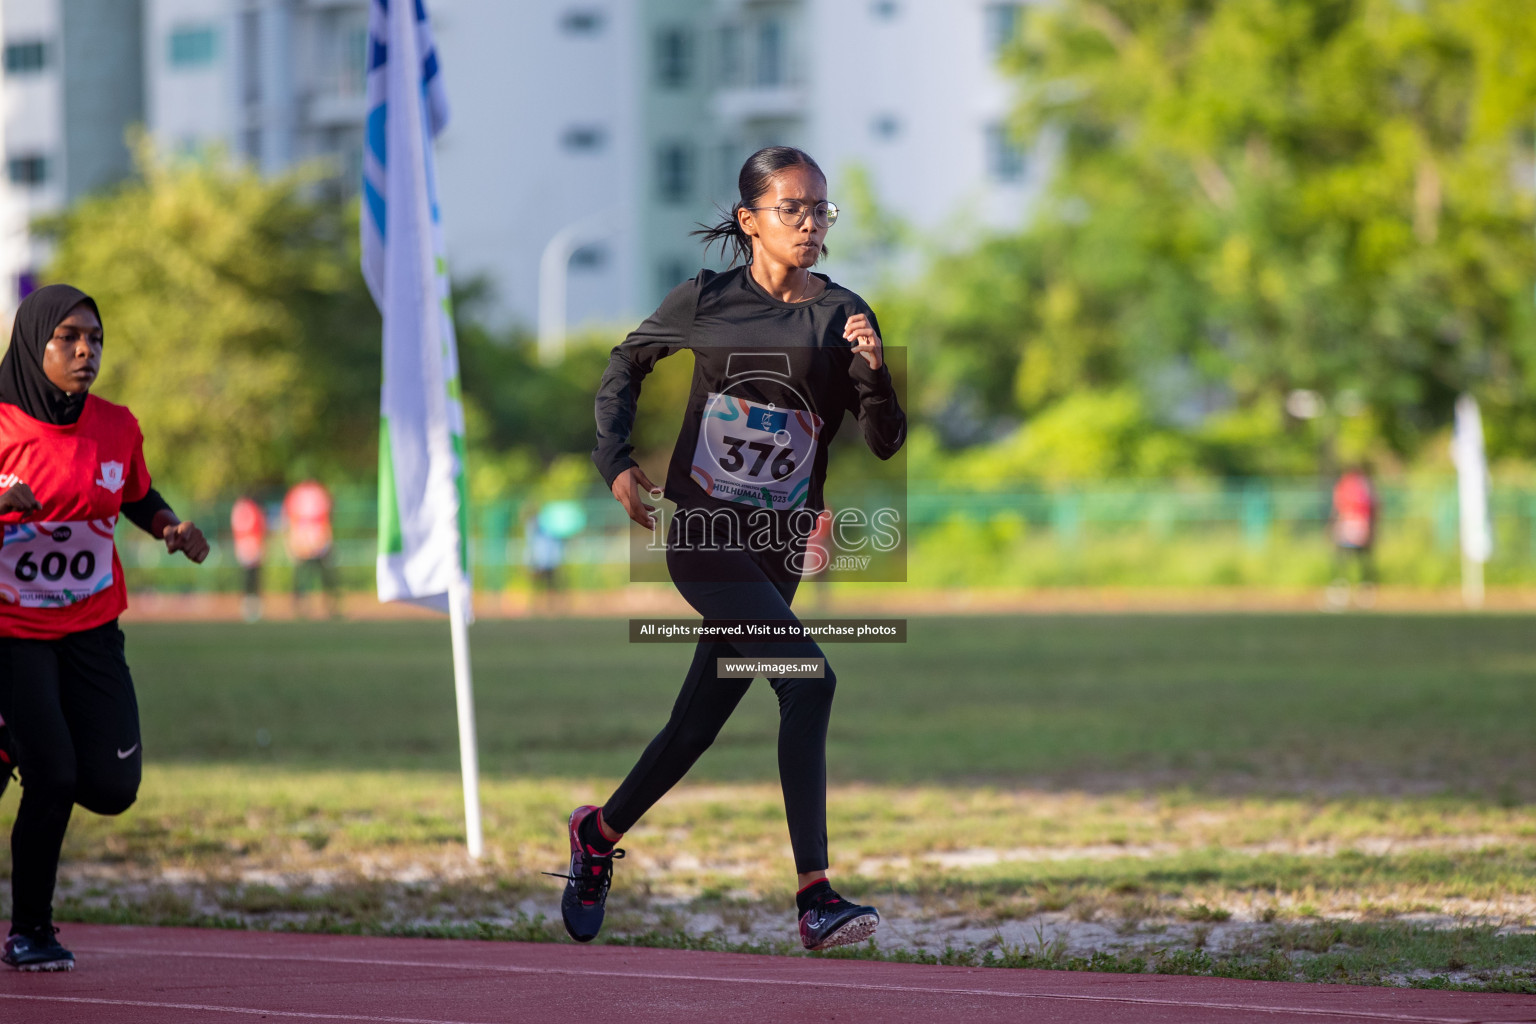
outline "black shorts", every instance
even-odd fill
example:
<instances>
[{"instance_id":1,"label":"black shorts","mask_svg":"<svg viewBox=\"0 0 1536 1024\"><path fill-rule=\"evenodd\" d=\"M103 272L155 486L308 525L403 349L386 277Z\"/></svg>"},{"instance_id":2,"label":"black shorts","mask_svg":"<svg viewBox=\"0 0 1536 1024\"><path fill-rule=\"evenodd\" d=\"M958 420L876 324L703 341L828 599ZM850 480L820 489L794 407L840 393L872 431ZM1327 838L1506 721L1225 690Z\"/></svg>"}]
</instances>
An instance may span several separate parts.
<instances>
[{"instance_id":1,"label":"black shorts","mask_svg":"<svg viewBox=\"0 0 1536 1024\"><path fill-rule=\"evenodd\" d=\"M10 730L24 787L71 793L77 803L99 813L119 813L137 791L142 769L142 746L136 696L126 659L123 633L116 620L54 640L0 638L0 713Z\"/></svg>"},{"instance_id":2,"label":"black shorts","mask_svg":"<svg viewBox=\"0 0 1536 1024\"><path fill-rule=\"evenodd\" d=\"M124 651L124 637L115 621L53 640L0 638L0 711L12 736L21 776L22 798L12 833L12 920L16 929L39 927L49 923L60 851L72 808L77 804L98 814L120 814L135 801L142 776L143 754L136 698Z\"/></svg>"}]
</instances>

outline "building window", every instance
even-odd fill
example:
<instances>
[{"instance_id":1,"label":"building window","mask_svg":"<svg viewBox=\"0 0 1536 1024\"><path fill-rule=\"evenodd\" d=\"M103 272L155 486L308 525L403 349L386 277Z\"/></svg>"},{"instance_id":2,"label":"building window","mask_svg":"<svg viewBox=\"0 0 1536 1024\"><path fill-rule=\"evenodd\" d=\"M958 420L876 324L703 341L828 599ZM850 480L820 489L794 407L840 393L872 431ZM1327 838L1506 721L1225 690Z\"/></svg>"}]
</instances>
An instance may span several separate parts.
<instances>
[{"instance_id":1,"label":"building window","mask_svg":"<svg viewBox=\"0 0 1536 1024\"><path fill-rule=\"evenodd\" d=\"M212 26L199 25L178 27L172 30L169 39L168 53L170 66L177 69L192 69L206 67L214 62L216 55L216 32Z\"/></svg>"},{"instance_id":2,"label":"building window","mask_svg":"<svg viewBox=\"0 0 1536 1024\"><path fill-rule=\"evenodd\" d=\"M665 88L680 88L688 85L692 75L693 43L691 32L684 28L676 27L661 30L656 37L656 64L658 84Z\"/></svg>"},{"instance_id":3,"label":"building window","mask_svg":"<svg viewBox=\"0 0 1536 1024\"><path fill-rule=\"evenodd\" d=\"M872 134L881 141L891 141L898 137L901 131L901 121L895 114L885 114L876 117L871 124Z\"/></svg>"},{"instance_id":4,"label":"building window","mask_svg":"<svg viewBox=\"0 0 1536 1024\"><path fill-rule=\"evenodd\" d=\"M675 258L668 258L660 261L656 268L656 280L659 293L664 296L689 276L687 263L681 259Z\"/></svg>"},{"instance_id":5,"label":"building window","mask_svg":"<svg viewBox=\"0 0 1536 1024\"><path fill-rule=\"evenodd\" d=\"M30 154L7 159L8 179L12 184L23 187L36 187L47 183L50 170L47 159L41 155Z\"/></svg>"},{"instance_id":6,"label":"building window","mask_svg":"<svg viewBox=\"0 0 1536 1024\"><path fill-rule=\"evenodd\" d=\"M688 200L693 192L694 163L692 148L686 143L666 143L659 148L657 156L658 190L661 199L667 202L680 203Z\"/></svg>"},{"instance_id":7,"label":"building window","mask_svg":"<svg viewBox=\"0 0 1536 1024\"><path fill-rule=\"evenodd\" d=\"M318 23L316 49L319 71L317 84L319 95L339 98L360 97L365 94L369 55L368 17L367 12L344 9L324 13Z\"/></svg>"},{"instance_id":8,"label":"building window","mask_svg":"<svg viewBox=\"0 0 1536 1024\"><path fill-rule=\"evenodd\" d=\"M561 144L566 150L576 153L591 153L600 150L606 142L606 132L601 126L587 125L576 125L566 128L561 137Z\"/></svg>"},{"instance_id":9,"label":"building window","mask_svg":"<svg viewBox=\"0 0 1536 1024\"><path fill-rule=\"evenodd\" d=\"M724 86L739 86L744 78L743 67L744 63L741 28L736 25L726 25L721 27L719 37L719 83Z\"/></svg>"},{"instance_id":10,"label":"building window","mask_svg":"<svg viewBox=\"0 0 1536 1024\"><path fill-rule=\"evenodd\" d=\"M786 49L784 23L776 18L768 18L758 24L756 36L756 85L763 87L782 86L787 78L785 63Z\"/></svg>"},{"instance_id":11,"label":"building window","mask_svg":"<svg viewBox=\"0 0 1536 1024\"><path fill-rule=\"evenodd\" d=\"M990 3L985 9L985 28L987 52L995 58L1001 55L1006 48L1017 39L1024 14L1024 4L1016 2L1008 3Z\"/></svg>"},{"instance_id":12,"label":"building window","mask_svg":"<svg viewBox=\"0 0 1536 1024\"><path fill-rule=\"evenodd\" d=\"M875 18L881 20L893 20L899 12L899 7L895 0L876 0L870 4L871 15Z\"/></svg>"},{"instance_id":13,"label":"building window","mask_svg":"<svg viewBox=\"0 0 1536 1024\"><path fill-rule=\"evenodd\" d=\"M1026 155L1023 149L1014 142L1006 126L1002 124L994 124L986 129L987 166L990 177L996 182L1015 183L1024 179L1026 171Z\"/></svg>"},{"instance_id":14,"label":"building window","mask_svg":"<svg viewBox=\"0 0 1536 1024\"><path fill-rule=\"evenodd\" d=\"M4 48L4 70L6 74L28 74L40 72L46 67L48 53L46 44L38 39L6 44Z\"/></svg>"},{"instance_id":15,"label":"building window","mask_svg":"<svg viewBox=\"0 0 1536 1024\"><path fill-rule=\"evenodd\" d=\"M560 24L562 30L568 34L577 35L595 35L602 30L604 22L604 14L601 10L581 9L568 11L561 17Z\"/></svg>"},{"instance_id":16,"label":"building window","mask_svg":"<svg viewBox=\"0 0 1536 1024\"><path fill-rule=\"evenodd\" d=\"M570 267L575 270L584 271L598 271L607 265L609 257L607 247L599 242L580 247L573 252L570 258Z\"/></svg>"},{"instance_id":17,"label":"building window","mask_svg":"<svg viewBox=\"0 0 1536 1024\"><path fill-rule=\"evenodd\" d=\"M240 94L243 102L249 106L260 104L262 97L261 52L261 12L257 10L247 10L240 15ZM252 154L247 150L247 156Z\"/></svg>"}]
</instances>

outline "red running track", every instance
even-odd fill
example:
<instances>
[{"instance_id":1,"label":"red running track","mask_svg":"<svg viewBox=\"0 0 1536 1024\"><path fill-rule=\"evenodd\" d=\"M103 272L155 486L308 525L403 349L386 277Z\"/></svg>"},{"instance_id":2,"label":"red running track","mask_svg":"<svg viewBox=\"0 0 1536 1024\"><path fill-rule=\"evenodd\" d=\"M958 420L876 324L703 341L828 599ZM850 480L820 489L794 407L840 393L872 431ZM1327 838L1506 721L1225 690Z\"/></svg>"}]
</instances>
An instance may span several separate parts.
<instances>
[{"instance_id":1,"label":"red running track","mask_svg":"<svg viewBox=\"0 0 1536 1024\"><path fill-rule=\"evenodd\" d=\"M233 1024L254 1019L375 1024L527 1024L594 1020L624 1022L880 1021L895 1024L942 1021L1086 1024L1211 1024L1219 1022L1282 1024L1470 1024L1474 1022L1536 1022L1536 997L1192 978L943 967L609 947L69 925L61 935L81 963L69 974L0 973L0 1021L57 1024L128 1022Z\"/></svg>"}]
</instances>

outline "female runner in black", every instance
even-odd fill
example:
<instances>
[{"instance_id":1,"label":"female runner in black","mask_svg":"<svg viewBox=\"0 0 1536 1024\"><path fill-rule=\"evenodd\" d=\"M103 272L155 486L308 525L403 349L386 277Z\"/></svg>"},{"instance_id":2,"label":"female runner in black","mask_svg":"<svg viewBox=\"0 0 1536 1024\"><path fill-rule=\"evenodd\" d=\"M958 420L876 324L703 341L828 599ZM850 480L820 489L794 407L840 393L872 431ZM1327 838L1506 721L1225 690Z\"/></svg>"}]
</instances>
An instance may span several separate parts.
<instances>
[{"instance_id":1,"label":"female runner in black","mask_svg":"<svg viewBox=\"0 0 1536 1024\"><path fill-rule=\"evenodd\" d=\"M142 775L142 748L135 694L117 621L128 600L112 535L120 513L196 563L208 556L209 544L194 523L180 521L151 485L138 424L129 409L87 394L99 371L104 335L96 303L68 285L51 285L29 295L17 310L9 349L0 361L0 518L5 534L0 549L0 712L17 756L23 793L12 833L12 922L0 961L24 971L70 970L75 957L57 941L51 909L61 847L74 804L103 815L119 815L134 802Z\"/></svg>"},{"instance_id":2,"label":"female runner in black","mask_svg":"<svg viewBox=\"0 0 1536 1024\"><path fill-rule=\"evenodd\" d=\"M728 220L699 234L730 247L747 264L722 273L705 272L673 289L655 313L613 351L596 398L596 465L632 520L654 530L653 508L641 496L662 494L632 458L631 434L642 381L659 359L685 348L696 358L692 389L663 492L678 509L668 530L667 565L683 598L708 622L797 621L789 606L806 567L806 541L822 508L828 448L846 412L854 413L867 445L882 460L896 454L905 439L905 418L892 384L874 314L859 296L810 270L824 254L823 238L838 215L820 168L800 149L772 146L749 157L739 176L739 198ZM718 675L719 658L824 658L812 640L701 639L669 720L604 807L579 806L568 821L572 858L561 910L568 931L579 942L593 939L601 927L618 839L686 773L713 741L752 681ZM840 898L827 880L825 735L837 676L827 665L822 678L772 678L781 716L778 761L798 884L799 938L811 950L862 941L878 927L878 912Z\"/></svg>"}]
</instances>

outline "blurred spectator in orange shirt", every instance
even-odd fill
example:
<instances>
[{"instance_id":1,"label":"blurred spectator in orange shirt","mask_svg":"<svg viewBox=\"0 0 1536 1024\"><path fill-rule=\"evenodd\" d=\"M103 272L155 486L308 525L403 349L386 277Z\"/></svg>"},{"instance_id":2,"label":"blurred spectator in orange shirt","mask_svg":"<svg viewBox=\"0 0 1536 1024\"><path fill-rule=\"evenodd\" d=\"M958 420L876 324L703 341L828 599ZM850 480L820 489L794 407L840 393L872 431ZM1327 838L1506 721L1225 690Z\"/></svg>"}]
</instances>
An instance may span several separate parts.
<instances>
[{"instance_id":1,"label":"blurred spectator in orange shirt","mask_svg":"<svg viewBox=\"0 0 1536 1024\"><path fill-rule=\"evenodd\" d=\"M339 608L334 575L329 561L333 540L331 521L332 499L326 487L310 478L289 489L282 505L287 526L286 537L287 549L294 565L293 587L295 614L299 614L307 577L317 578L329 616L337 616Z\"/></svg>"}]
</instances>

